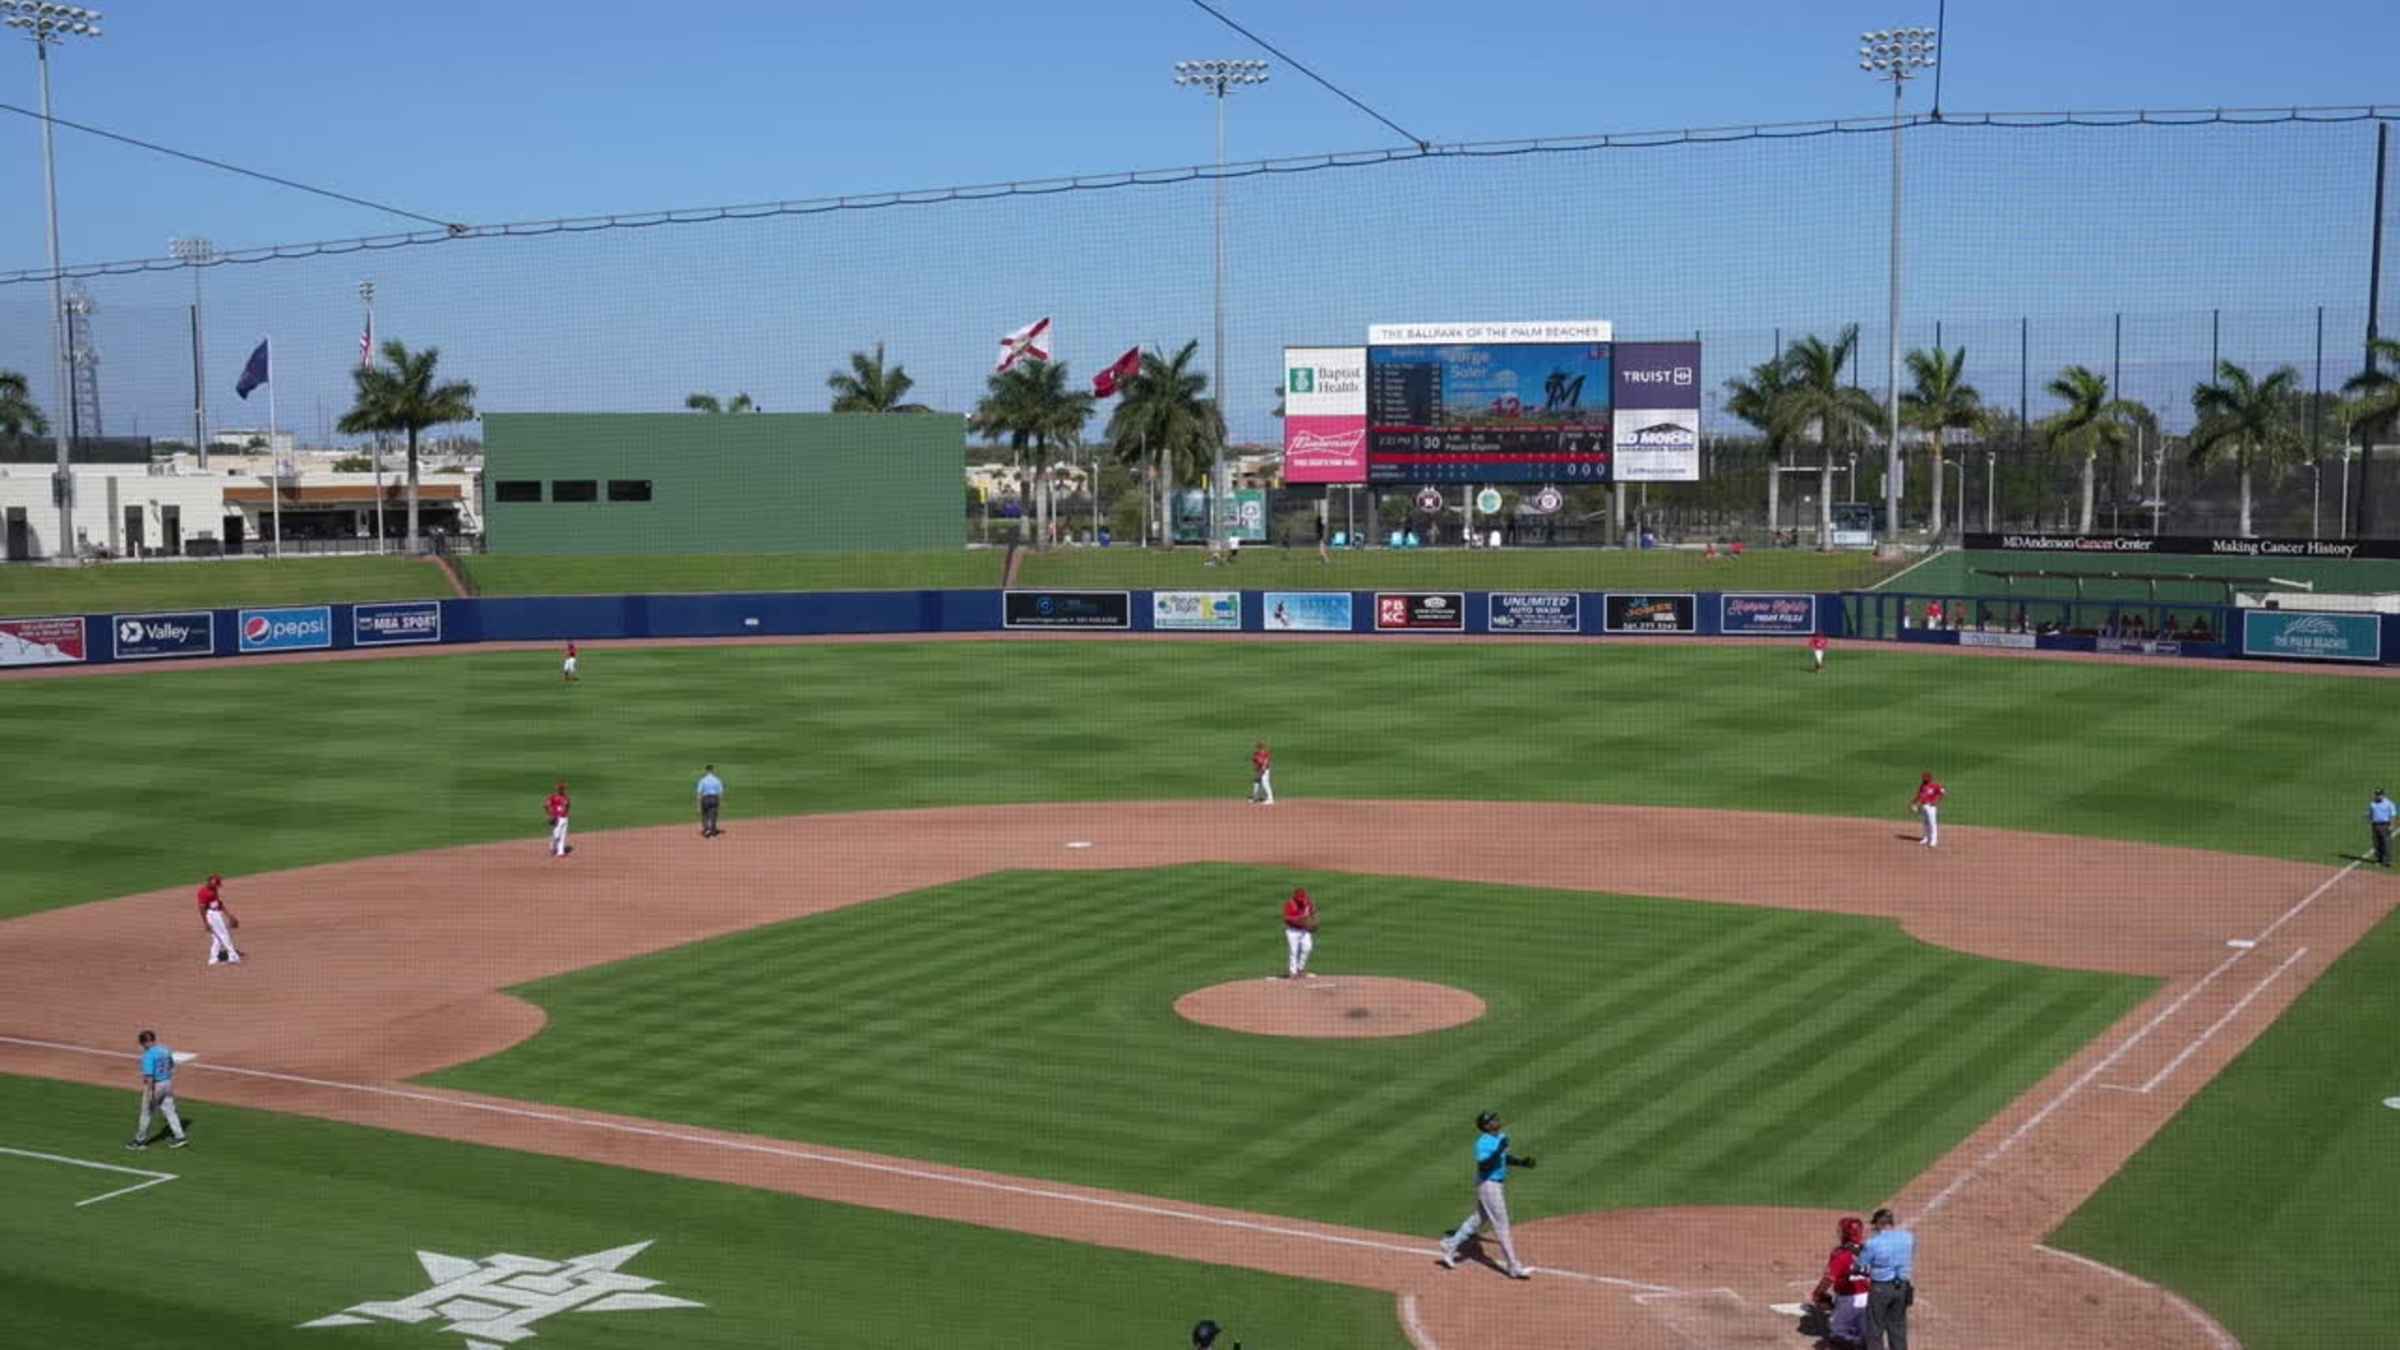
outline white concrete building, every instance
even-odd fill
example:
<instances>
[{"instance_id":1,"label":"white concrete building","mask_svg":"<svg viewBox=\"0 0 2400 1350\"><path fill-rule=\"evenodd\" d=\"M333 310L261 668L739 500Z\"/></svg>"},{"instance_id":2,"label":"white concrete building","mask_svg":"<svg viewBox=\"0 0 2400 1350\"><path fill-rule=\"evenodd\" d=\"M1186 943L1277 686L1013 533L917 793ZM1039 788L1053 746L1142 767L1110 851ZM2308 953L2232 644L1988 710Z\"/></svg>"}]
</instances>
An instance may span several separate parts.
<instances>
[{"instance_id":1,"label":"white concrete building","mask_svg":"<svg viewBox=\"0 0 2400 1350\"><path fill-rule=\"evenodd\" d=\"M77 467L71 550L79 556L129 557L273 551L280 516L280 538L291 552L373 552L376 548L378 490L374 474L306 470L281 481L266 474L266 456L241 457L230 472L212 457L211 472L177 471L174 463ZM25 562L57 555L58 512L52 497L52 468L37 464L0 464L0 559ZM481 532L477 478L461 472L420 474L420 529L454 537ZM386 473L381 490L383 535L396 541L406 534L406 490L403 478Z\"/></svg>"}]
</instances>

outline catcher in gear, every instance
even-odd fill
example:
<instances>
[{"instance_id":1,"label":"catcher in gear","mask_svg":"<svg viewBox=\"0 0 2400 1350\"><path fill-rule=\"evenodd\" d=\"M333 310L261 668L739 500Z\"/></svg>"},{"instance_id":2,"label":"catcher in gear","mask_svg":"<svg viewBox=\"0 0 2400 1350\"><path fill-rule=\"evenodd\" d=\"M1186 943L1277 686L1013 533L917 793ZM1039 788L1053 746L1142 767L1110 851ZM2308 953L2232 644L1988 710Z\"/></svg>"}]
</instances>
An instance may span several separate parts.
<instances>
[{"instance_id":1,"label":"catcher in gear","mask_svg":"<svg viewBox=\"0 0 2400 1350\"><path fill-rule=\"evenodd\" d=\"M1863 1344L1863 1328L1870 1283L1859 1258L1865 1234L1865 1223L1855 1216L1845 1216L1837 1223L1837 1244L1828 1255L1825 1270L1810 1298L1811 1304L1826 1315L1825 1344L1840 1350L1856 1350Z\"/></svg>"}]
</instances>

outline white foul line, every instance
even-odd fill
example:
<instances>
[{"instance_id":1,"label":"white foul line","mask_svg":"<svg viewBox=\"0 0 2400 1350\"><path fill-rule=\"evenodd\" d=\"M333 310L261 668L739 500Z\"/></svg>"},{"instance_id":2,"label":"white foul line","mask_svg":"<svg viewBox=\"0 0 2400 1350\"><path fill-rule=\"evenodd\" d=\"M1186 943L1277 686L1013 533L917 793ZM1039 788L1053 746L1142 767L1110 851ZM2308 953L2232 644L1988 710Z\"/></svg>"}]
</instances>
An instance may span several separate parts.
<instances>
[{"instance_id":1,"label":"white foul line","mask_svg":"<svg viewBox=\"0 0 2400 1350\"><path fill-rule=\"evenodd\" d=\"M1429 1258L1438 1255L1437 1249L1284 1226L1093 1195L1089 1195L746 1141L574 1116L405 1089L332 1080L213 1063L209 1071L307 1086L420 1102L523 1119L877 1173L921 1181L972 1188L1185 1221L1250 1232ZM130 1053L0 1035L0 1044L12 1044L116 1058L137 1058ZM1543 1272L1641 1291L1670 1292L1669 1287L1545 1266Z\"/></svg>"},{"instance_id":2,"label":"white foul line","mask_svg":"<svg viewBox=\"0 0 2400 1350\"><path fill-rule=\"evenodd\" d=\"M2290 920L2296 917L2312 903L2334 885L2354 871L2363 863L2364 859L2353 859L2343 868L2312 891L2256 936L2256 941L2263 941Z\"/></svg>"},{"instance_id":3,"label":"white foul line","mask_svg":"<svg viewBox=\"0 0 2400 1350\"><path fill-rule=\"evenodd\" d=\"M2308 953L2308 948L2302 947L2286 958L2284 962L2264 978L2137 1090L2142 1093L2149 1093L2168 1077L2272 983Z\"/></svg>"},{"instance_id":4,"label":"white foul line","mask_svg":"<svg viewBox=\"0 0 2400 1350\"><path fill-rule=\"evenodd\" d=\"M1415 1350L1440 1350L1438 1343L1425 1330L1419 1318L1417 1300L1414 1294L1402 1295L1400 1303L1405 1335Z\"/></svg>"},{"instance_id":5,"label":"white foul line","mask_svg":"<svg viewBox=\"0 0 2400 1350\"><path fill-rule=\"evenodd\" d=\"M74 1207L82 1207L141 1190L168 1181L179 1179L176 1174L95 1162L28 1150L0 1147L0 1153L86 1168L149 1178L145 1181L75 1202Z\"/></svg>"},{"instance_id":6,"label":"white foul line","mask_svg":"<svg viewBox=\"0 0 2400 1350\"><path fill-rule=\"evenodd\" d=\"M2032 1246L2034 1251L2071 1262L2110 1277L2156 1293L2204 1331L2220 1350L2241 1350L2240 1343L2211 1318L2180 1296L2131 1274L2074 1253L2037 1243Z\"/></svg>"}]
</instances>

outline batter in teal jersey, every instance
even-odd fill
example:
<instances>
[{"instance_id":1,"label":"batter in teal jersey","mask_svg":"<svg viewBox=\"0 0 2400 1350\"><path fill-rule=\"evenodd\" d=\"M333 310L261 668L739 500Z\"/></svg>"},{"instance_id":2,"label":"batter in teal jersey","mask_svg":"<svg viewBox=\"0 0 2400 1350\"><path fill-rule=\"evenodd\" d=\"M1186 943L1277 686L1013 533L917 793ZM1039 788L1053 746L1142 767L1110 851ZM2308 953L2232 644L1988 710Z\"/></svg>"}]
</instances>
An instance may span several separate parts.
<instances>
[{"instance_id":1,"label":"batter in teal jersey","mask_svg":"<svg viewBox=\"0 0 2400 1350\"><path fill-rule=\"evenodd\" d=\"M1442 1242L1439 1261L1444 1268L1455 1268L1459 1249L1488 1223L1505 1261L1504 1273L1517 1280L1531 1279L1531 1268L1521 1262L1514 1248L1504 1187L1509 1166L1534 1168L1535 1158L1509 1155L1509 1139L1496 1112L1486 1110L1477 1117L1478 1136L1475 1145L1476 1205L1459 1227Z\"/></svg>"},{"instance_id":2,"label":"batter in teal jersey","mask_svg":"<svg viewBox=\"0 0 2400 1350\"><path fill-rule=\"evenodd\" d=\"M170 1147L182 1148L189 1142L175 1105L173 1082L175 1063L172 1051L158 1042L155 1032L145 1029L138 1033L137 1042L142 1048L139 1070L143 1086L143 1093L136 1135L126 1146L136 1150L148 1147L152 1112L155 1107L163 1117L171 1132Z\"/></svg>"}]
</instances>

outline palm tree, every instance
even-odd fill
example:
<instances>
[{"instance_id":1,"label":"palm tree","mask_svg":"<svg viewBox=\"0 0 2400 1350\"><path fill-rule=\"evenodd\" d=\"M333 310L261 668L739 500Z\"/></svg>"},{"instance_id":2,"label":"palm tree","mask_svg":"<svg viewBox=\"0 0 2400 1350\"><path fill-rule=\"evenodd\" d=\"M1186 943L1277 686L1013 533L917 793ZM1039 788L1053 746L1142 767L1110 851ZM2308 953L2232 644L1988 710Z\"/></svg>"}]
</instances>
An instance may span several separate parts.
<instances>
[{"instance_id":1,"label":"palm tree","mask_svg":"<svg viewBox=\"0 0 2400 1350\"><path fill-rule=\"evenodd\" d=\"M1858 325L1849 324L1830 345L1813 334L1792 342L1784 355L1788 388L1777 409L1786 435L1810 433L1821 452L1819 496L1819 547L1826 547L1830 538L1833 448L1851 444L1854 436L1871 430L1884 413L1872 395L1841 383L1842 372L1855 354L1859 338ZM1887 524L1887 529L1896 534L1898 521Z\"/></svg>"},{"instance_id":2,"label":"palm tree","mask_svg":"<svg viewBox=\"0 0 2400 1350\"><path fill-rule=\"evenodd\" d=\"M1900 395L1900 414L1903 425L1928 433L1932 477L1928 528L1935 541L1941 539L1944 521L1944 435L1950 431L1971 431L1981 422L1980 391L1963 380L1965 348L1949 351L1939 348L1910 350L1905 359L1914 387Z\"/></svg>"},{"instance_id":3,"label":"palm tree","mask_svg":"<svg viewBox=\"0 0 2400 1350\"><path fill-rule=\"evenodd\" d=\"M684 406L690 410L710 414L742 413L757 411L751 396L744 392L736 394L730 402L722 403L716 396L706 393L694 393L687 396Z\"/></svg>"},{"instance_id":4,"label":"palm tree","mask_svg":"<svg viewBox=\"0 0 2400 1350\"><path fill-rule=\"evenodd\" d=\"M1046 542L1051 511L1052 451L1080 446L1082 428L1091 416L1095 399L1089 391L1073 388L1064 362L1025 361L987 378L987 391L968 420L971 429L993 439L1006 438L1018 455L1021 499L1038 508L1037 538ZM1019 516L1020 543L1026 532L1026 519ZM1036 471L1040 492L1035 495Z\"/></svg>"},{"instance_id":5,"label":"palm tree","mask_svg":"<svg viewBox=\"0 0 2400 1350\"><path fill-rule=\"evenodd\" d=\"M0 435L11 438L44 436L48 433L48 424L39 407L32 401L28 379L23 373L0 368Z\"/></svg>"},{"instance_id":6,"label":"palm tree","mask_svg":"<svg viewBox=\"0 0 2400 1350\"><path fill-rule=\"evenodd\" d=\"M2220 454L2228 454L2238 467L2240 478L2240 535L2252 536L2252 476L2256 467L2277 468L2298 448L2299 440L2284 405L2294 397L2299 382L2296 370L2288 365L2278 367L2261 380L2229 359L2219 362L2216 381L2195 386L2190 400L2199 421L2189 438L2189 460L2196 469Z\"/></svg>"},{"instance_id":7,"label":"palm tree","mask_svg":"<svg viewBox=\"0 0 2400 1350\"><path fill-rule=\"evenodd\" d=\"M2340 391L2352 401L2347 406L2352 427L2360 433L2360 456L2357 531L2362 538L2373 523L2371 457L2377 435L2388 434L2400 421L2400 339L2376 338L2369 346L2367 367L2344 383Z\"/></svg>"},{"instance_id":8,"label":"palm tree","mask_svg":"<svg viewBox=\"0 0 2400 1350\"><path fill-rule=\"evenodd\" d=\"M1788 386L1788 367L1781 354L1752 368L1746 377L1736 377L1725 382L1729 397L1726 406L1729 412L1758 429L1764 435L1769 456L1767 479L1767 517L1770 533L1778 527L1780 468L1789 434L1779 414Z\"/></svg>"},{"instance_id":9,"label":"palm tree","mask_svg":"<svg viewBox=\"0 0 2400 1350\"><path fill-rule=\"evenodd\" d=\"M1195 369L1197 339L1188 341L1169 358L1153 351L1143 353L1140 370L1124 383L1119 403L1112 413L1104 435L1121 462L1138 465L1145 450L1152 458L1162 536L1168 532L1173 486L1188 474L1205 475L1214 449L1222 441L1224 429L1221 413L1207 395L1208 375Z\"/></svg>"},{"instance_id":10,"label":"palm tree","mask_svg":"<svg viewBox=\"0 0 2400 1350\"><path fill-rule=\"evenodd\" d=\"M407 439L407 546L412 552L417 548L419 520L419 437L423 429L474 418L475 386L462 380L436 384L439 350L432 346L413 353L398 339L383 343L380 363L353 369L354 405L339 421L338 429L347 434L403 432Z\"/></svg>"},{"instance_id":11,"label":"palm tree","mask_svg":"<svg viewBox=\"0 0 2400 1350\"><path fill-rule=\"evenodd\" d=\"M850 371L836 371L828 375L827 384L834 394L830 410L839 413L919 413L932 411L926 404L903 401L915 382L900 364L886 365L883 343L877 342L871 359L866 353L853 351L849 357Z\"/></svg>"},{"instance_id":12,"label":"palm tree","mask_svg":"<svg viewBox=\"0 0 2400 1350\"><path fill-rule=\"evenodd\" d=\"M2096 463L2101 450L2107 449L2113 457L2132 440L2131 406L2113 397L2107 377L2079 364L2066 367L2045 386L2046 392L2067 405L2062 411L2045 420L2042 429L2051 446L2064 452L2081 454L2079 533L2089 534L2094 527Z\"/></svg>"}]
</instances>

